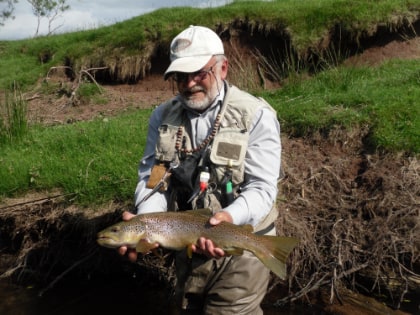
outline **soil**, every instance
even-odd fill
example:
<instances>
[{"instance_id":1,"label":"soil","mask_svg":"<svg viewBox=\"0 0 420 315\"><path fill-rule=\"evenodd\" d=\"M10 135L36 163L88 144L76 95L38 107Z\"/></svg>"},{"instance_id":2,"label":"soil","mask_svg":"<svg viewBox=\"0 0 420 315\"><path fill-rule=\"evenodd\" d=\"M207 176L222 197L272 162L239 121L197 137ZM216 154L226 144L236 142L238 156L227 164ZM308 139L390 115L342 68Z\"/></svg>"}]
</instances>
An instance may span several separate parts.
<instances>
[{"instance_id":1,"label":"soil","mask_svg":"<svg viewBox=\"0 0 420 315\"><path fill-rule=\"evenodd\" d=\"M57 100L56 94L46 98L37 93L33 93L27 97L32 100L29 103L28 109L30 120L41 122L48 124L69 123L82 120L89 120L99 116L101 117L115 115L129 108L146 108L151 106L155 106L171 97L175 95L175 90L171 83L163 80L162 74L156 74L152 72L142 80L134 84L117 84L101 85L104 89L104 97L108 101L104 104L96 104L92 102L87 105L72 106L68 104L67 98L63 96L61 100ZM366 49L363 53L352 56L343 63L349 65L361 65L374 66L386 60L393 58L407 59L420 58L420 38L416 37L405 41L395 40L390 42L382 46L376 46ZM246 50L241 50L241 58L246 59ZM67 80L61 76L56 77L52 77L52 80Z\"/></svg>"},{"instance_id":2,"label":"soil","mask_svg":"<svg viewBox=\"0 0 420 315\"><path fill-rule=\"evenodd\" d=\"M367 130L358 130L351 133L336 129L328 135L315 135L310 138L292 138L282 134L284 178L280 184L280 217L277 223L278 230L285 235L300 235L303 239L300 249L292 256L289 283L273 279L270 292L265 301L266 314L277 314L278 307L292 302L323 306L323 314L408 314L419 310L420 264L419 260L420 246L419 232L420 164L416 157L399 154L385 154L370 152L362 143ZM94 280L106 275L124 273L123 277L147 269L149 276L159 286L170 287L172 276L164 264L161 269L151 268L147 261L134 267L112 253L93 245L96 231L118 220L125 205L112 203L98 212L66 205L59 192L38 193L4 201L0 206L0 249L2 254L0 268L3 273L0 279L8 277L22 283L42 283L45 291L72 277L83 277L87 281L87 273ZM154 72L135 84L101 84L106 102L79 103L75 106L68 105L68 96L28 94L30 120L50 124L60 124L115 115L132 108L145 108L156 105L174 95L173 87ZM383 44L372 44L361 53L346 59L345 64L375 66L391 58L420 58L420 36L405 40L393 40ZM404 311L404 300L416 301L413 307ZM354 298L352 294L367 295L378 300ZM60 76L52 76L49 80L65 80Z\"/></svg>"}]
</instances>

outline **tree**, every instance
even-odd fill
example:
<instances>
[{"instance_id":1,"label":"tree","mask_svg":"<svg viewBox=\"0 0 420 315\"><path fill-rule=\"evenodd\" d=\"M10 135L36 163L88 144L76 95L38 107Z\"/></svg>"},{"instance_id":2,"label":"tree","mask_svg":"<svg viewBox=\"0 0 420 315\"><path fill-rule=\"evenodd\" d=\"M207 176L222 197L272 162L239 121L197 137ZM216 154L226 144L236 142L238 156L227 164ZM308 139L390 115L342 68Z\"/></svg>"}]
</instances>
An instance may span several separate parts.
<instances>
[{"instance_id":1,"label":"tree","mask_svg":"<svg viewBox=\"0 0 420 315\"><path fill-rule=\"evenodd\" d=\"M39 35L39 30L42 18L48 18L48 35L50 35L63 25L63 24L53 27L53 22L62 15L61 13L71 8L67 3L66 5L66 0L26 0L31 4L33 13L37 18L37 27L34 36L35 37Z\"/></svg>"},{"instance_id":2,"label":"tree","mask_svg":"<svg viewBox=\"0 0 420 315\"><path fill-rule=\"evenodd\" d=\"M13 18L14 3L17 3L17 0L0 0L0 26L3 26L6 19L7 20L9 18Z\"/></svg>"},{"instance_id":3,"label":"tree","mask_svg":"<svg viewBox=\"0 0 420 315\"><path fill-rule=\"evenodd\" d=\"M37 18L37 25L36 30L34 35L35 37L39 35L39 30L41 23L42 18L48 18L48 35L50 35L63 25L62 24L54 27L53 24L61 15L60 14L65 11L70 9L70 5L65 2L68 0L27 0L27 2L31 4L33 13ZM6 20L10 18L14 18L13 14L14 8L14 4L18 2L18 0L0 0L0 26L3 26Z\"/></svg>"}]
</instances>

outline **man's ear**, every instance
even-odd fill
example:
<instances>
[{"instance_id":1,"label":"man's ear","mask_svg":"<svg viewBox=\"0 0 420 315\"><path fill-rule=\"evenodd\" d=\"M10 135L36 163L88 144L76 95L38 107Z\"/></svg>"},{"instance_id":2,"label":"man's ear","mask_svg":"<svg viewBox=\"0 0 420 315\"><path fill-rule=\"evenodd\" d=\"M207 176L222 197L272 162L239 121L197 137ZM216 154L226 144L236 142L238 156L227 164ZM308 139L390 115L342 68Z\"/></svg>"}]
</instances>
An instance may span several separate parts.
<instances>
[{"instance_id":1,"label":"man's ear","mask_svg":"<svg viewBox=\"0 0 420 315\"><path fill-rule=\"evenodd\" d=\"M227 76L228 70L228 61L229 60L225 59L222 64L221 67L221 73L220 71L221 79L224 80L225 80Z\"/></svg>"}]
</instances>

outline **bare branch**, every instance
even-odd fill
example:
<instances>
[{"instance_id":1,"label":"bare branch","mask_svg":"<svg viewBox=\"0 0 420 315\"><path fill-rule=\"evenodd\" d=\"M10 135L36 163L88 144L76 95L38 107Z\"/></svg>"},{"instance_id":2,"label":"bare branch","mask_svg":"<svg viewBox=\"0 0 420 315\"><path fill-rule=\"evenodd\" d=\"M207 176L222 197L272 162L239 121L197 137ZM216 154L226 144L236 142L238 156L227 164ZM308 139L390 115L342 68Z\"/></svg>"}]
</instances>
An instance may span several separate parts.
<instances>
[{"instance_id":1,"label":"bare branch","mask_svg":"<svg viewBox=\"0 0 420 315\"><path fill-rule=\"evenodd\" d=\"M55 31L63 25L63 24L53 28L52 24L56 21L57 18L61 17L61 13L66 11L70 9L70 6L66 4L66 0L27 0L27 2L31 4L33 13L37 18L38 21L36 30L34 36L35 37L39 35L39 31L42 19L44 18L48 19L48 31L47 35L51 35Z\"/></svg>"},{"instance_id":2,"label":"bare branch","mask_svg":"<svg viewBox=\"0 0 420 315\"><path fill-rule=\"evenodd\" d=\"M3 26L6 20L9 19L14 19L13 13L14 11L14 4L17 3L17 0L0 0L0 2L4 2L6 3L5 5L6 7L1 9L0 14L0 26Z\"/></svg>"}]
</instances>

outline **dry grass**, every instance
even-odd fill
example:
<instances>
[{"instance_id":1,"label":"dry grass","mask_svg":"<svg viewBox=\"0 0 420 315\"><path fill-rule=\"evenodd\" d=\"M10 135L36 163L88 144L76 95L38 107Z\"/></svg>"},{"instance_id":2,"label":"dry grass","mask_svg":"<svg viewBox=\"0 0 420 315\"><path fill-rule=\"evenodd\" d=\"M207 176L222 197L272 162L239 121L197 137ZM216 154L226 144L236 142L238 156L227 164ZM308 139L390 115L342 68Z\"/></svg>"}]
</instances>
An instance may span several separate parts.
<instances>
[{"instance_id":1,"label":"dry grass","mask_svg":"<svg viewBox=\"0 0 420 315\"><path fill-rule=\"evenodd\" d=\"M420 176L420 162L413 157L370 155L362 155L359 161L354 157L342 155L340 159L326 159L317 165L294 161L289 165L285 165L286 178L281 185L286 200L283 204L278 225L280 233L299 237L301 241L299 249L295 251L290 261L289 289L290 295L276 302L280 305L304 297L308 297L318 289L327 286L330 290L330 300L340 299L340 288L345 287L364 294L387 297L388 302L398 309L409 291L413 292L420 285ZM300 160L306 160L311 153L307 152L300 156Z\"/></svg>"}]
</instances>

